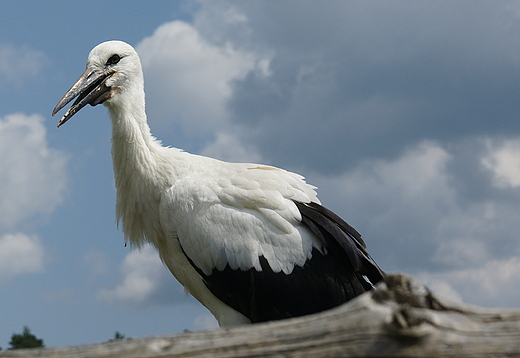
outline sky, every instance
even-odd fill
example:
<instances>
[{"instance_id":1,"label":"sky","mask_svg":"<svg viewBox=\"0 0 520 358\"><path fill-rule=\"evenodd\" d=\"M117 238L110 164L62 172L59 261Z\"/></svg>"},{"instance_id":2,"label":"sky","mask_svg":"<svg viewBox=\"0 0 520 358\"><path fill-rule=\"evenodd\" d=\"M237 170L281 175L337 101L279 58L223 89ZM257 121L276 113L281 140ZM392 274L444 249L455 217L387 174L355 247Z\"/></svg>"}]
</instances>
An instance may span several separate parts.
<instances>
[{"instance_id":1,"label":"sky","mask_svg":"<svg viewBox=\"0 0 520 358\"><path fill-rule=\"evenodd\" d=\"M116 330L130 338L215 328L216 322L205 308L185 293L149 246L137 252L126 246L115 218L115 193L110 151L110 123L104 106L85 107L62 127L55 128L60 116L50 117L53 107L84 70L88 51L103 41L117 39L131 43L139 53L144 68L147 111L152 132L167 145L226 160L270 164L303 174L318 190L321 201L361 232L371 255L385 271L409 273L437 293L451 299L488 307L520 307L520 3L516 1L352 1L348 2L294 1L273 2L217 1L90 1L0 2L0 347L6 349L12 333L20 333L25 325L49 347L102 342L114 337Z\"/></svg>"}]
</instances>

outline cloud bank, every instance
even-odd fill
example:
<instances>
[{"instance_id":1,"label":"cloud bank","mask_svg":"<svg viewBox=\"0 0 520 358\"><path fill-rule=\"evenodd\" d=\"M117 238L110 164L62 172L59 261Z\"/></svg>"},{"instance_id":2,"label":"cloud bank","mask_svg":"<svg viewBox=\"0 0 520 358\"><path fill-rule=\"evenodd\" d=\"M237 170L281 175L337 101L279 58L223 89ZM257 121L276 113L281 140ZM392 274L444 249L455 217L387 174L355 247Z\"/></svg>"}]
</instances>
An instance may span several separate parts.
<instances>
[{"instance_id":1,"label":"cloud bank","mask_svg":"<svg viewBox=\"0 0 520 358\"><path fill-rule=\"evenodd\" d=\"M0 119L0 155L2 159L0 163L0 199L0 229L7 229L15 227L20 223L36 215L52 213L58 204L62 203L67 183L66 166L68 159L67 155L48 146L46 138L46 130L43 124L44 118L38 115L12 114Z\"/></svg>"},{"instance_id":2,"label":"cloud bank","mask_svg":"<svg viewBox=\"0 0 520 358\"><path fill-rule=\"evenodd\" d=\"M161 261L155 248L146 245L144 248L130 252L125 258L120 267L120 280L113 288L100 288L97 293L97 298L102 301L112 304L124 304L134 306L144 306L152 304L170 304L174 302L176 296L183 295L183 290L181 285L177 283Z\"/></svg>"},{"instance_id":3,"label":"cloud bank","mask_svg":"<svg viewBox=\"0 0 520 358\"><path fill-rule=\"evenodd\" d=\"M0 283L17 275L25 274L38 273L42 272L44 268L44 251L39 238L36 236L31 236L21 233L7 234L0 236Z\"/></svg>"},{"instance_id":4,"label":"cloud bank","mask_svg":"<svg viewBox=\"0 0 520 358\"><path fill-rule=\"evenodd\" d=\"M44 264L44 248L39 237L31 233L31 219L39 216L51 214L63 200L67 185L67 173L66 169L68 157L65 153L49 148L46 139L46 130L43 124L44 118L38 115L26 115L21 113L8 115L0 119L0 184L0 268L0 278L10 278L18 274L42 272Z\"/></svg>"}]
</instances>

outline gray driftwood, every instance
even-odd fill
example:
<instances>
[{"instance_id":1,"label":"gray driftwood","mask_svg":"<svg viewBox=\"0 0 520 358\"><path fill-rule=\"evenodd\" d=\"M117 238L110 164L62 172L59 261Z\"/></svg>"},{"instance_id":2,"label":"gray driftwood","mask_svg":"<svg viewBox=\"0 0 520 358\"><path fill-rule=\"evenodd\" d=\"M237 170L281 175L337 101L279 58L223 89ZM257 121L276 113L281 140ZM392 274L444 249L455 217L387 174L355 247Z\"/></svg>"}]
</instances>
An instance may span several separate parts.
<instances>
[{"instance_id":1,"label":"gray driftwood","mask_svg":"<svg viewBox=\"0 0 520 358\"><path fill-rule=\"evenodd\" d=\"M140 357L351 357L503 357L520 356L520 311L494 310L454 303L433 295L427 288L408 276L401 274L390 275L371 292L365 294L335 309L318 314L294 319L234 328L118 341L92 345L44 349L1 351L0 357L53 357L57 358Z\"/></svg>"}]
</instances>

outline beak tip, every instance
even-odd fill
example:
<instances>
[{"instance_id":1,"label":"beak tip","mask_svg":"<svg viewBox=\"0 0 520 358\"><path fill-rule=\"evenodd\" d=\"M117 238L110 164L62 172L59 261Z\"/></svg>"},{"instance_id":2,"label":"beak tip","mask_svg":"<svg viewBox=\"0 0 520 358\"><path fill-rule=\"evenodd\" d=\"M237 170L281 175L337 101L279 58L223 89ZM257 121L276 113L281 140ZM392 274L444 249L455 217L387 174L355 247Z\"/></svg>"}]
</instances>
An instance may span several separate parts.
<instances>
[{"instance_id":1,"label":"beak tip","mask_svg":"<svg viewBox=\"0 0 520 358\"><path fill-rule=\"evenodd\" d=\"M64 107L64 105L61 105L63 100L60 100L60 101L53 110L51 114L51 116L54 116L58 111Z\"/></svg>"},{"instance_id":2,"label":"beak tip","mask_svg":"<svg viewBox=\"0 0 520 358\"><path fill-rule=\"evenodd\" d=\"M68 110L66 114L65 112L65 114L60 120L57 125L57 128L61 127L64 123L68 121L72 115L69 115L69 111Z\"/></svg>"}]
</instances>

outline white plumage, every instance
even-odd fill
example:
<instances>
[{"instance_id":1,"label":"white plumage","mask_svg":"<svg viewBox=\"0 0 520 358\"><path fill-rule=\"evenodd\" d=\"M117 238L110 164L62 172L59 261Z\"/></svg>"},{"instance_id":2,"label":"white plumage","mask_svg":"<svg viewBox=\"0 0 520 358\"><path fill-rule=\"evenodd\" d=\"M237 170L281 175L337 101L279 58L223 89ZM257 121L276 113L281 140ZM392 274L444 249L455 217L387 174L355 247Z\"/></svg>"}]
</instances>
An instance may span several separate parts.
<instances>
[{"instance_id":1,"label":"white plumage","mask_svg":"<svg viewBox=\"0 0 520 358\"><path fill-rule=\"evenodd\" d=\"M334 214L321 206L313 186L306 183L302 176L270 166L241 163L230 163L187 153L179 149L164 147L151 135L145 112L144 81L139 57L131 45L118 41L109 41L96 46L89 54L85 72L58 103L53 115L73 99L78 98L58 123L59 127L87 104L96 105L102 103L107 107L112 121L112 154L117 195L116 212L127 241L137 247L148 241L157 248L164 263L189 292L213 313L222 326L278 319L316 312L335 306L365 291L382 278L383 274L364 249L364 243L356 231Z\"/></svg>"}]
</instances>

